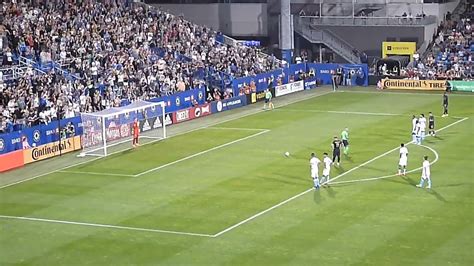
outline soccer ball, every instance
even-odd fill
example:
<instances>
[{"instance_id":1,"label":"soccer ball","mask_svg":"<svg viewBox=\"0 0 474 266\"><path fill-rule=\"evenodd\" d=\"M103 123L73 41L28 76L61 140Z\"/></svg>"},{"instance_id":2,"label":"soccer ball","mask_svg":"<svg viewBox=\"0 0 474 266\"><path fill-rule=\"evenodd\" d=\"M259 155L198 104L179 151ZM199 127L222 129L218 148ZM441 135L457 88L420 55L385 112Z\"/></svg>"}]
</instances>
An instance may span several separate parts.
<instances>
[{"instance_id":1,"label":"soccer ball","mask_svg":"<svg viewBox=\"0 0 474 266\"><path fill-rule=\"evenodd\" d=\"M285 152L284 154L287 158L288 156L289 158L290 154L289 152Z\"/></svg>"}]
</instances>

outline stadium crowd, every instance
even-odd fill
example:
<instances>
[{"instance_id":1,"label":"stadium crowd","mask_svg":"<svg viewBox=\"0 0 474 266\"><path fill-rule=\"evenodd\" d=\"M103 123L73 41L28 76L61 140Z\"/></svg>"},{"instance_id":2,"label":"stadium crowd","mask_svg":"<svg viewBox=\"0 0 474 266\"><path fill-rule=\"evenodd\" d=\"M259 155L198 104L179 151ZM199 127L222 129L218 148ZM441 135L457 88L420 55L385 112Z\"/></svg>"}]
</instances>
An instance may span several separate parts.
<instances>
[{"instance_id":1,"label":"stadium crowd","mask_svg":"<svg viewBox=\"0 0 474 266\"><path fill-rule=\"evenodd\" d=\"M208 28L191 23L180 17L158 10L139 5L132 8L117 4L113 0L103 3L95 1L83 1L79 4L71 4L66 1L34 5L18 4L13 1L4 5L2 10L3 26L1 30L6 34L7 44L3 44L3 64L9 65L14 64L13 55L30 58L44 66L51 66L46 74L38 74L36 70L29 68L24 76L8 82L0 82L0 132L8 131L14 124L29 126L48 122L54 119L67 117L82 112L91 112L118 105L124 100L147 99L171 94L188 89L210 85L206 77L216 77L218 73L232 77L248 76L264 72L279 67L274 57L260 54L257 49L239 45L232 46L215 42L220 34ZM221 96L214 88L209 88L211 99Z\"/></svg>"},{"instance_id":2,"label":"stadium crowd","mask_svg":"<svg viewBox=\"0 0 474 266\"><path fill-rule=\"evenodd\" d=\"M402 71L401 75L411 79L437 79L460 80L474 80L474 71L472 62L474 50L473 30L474 26L474 20L472 20L472 13L469 11L461 15L459 20L452 19L451 16L447 16L445 21L440 25L435 36L431 50L426 57L422 58L416 56L412 66Z\"/></svg>"}]
</instances>

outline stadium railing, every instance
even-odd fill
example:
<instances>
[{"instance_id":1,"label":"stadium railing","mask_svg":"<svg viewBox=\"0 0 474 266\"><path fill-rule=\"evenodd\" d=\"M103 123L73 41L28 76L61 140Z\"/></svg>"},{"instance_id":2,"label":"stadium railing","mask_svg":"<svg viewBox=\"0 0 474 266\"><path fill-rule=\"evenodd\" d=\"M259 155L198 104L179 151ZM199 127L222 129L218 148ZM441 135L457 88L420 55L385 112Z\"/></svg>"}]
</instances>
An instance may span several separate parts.
<instances>
[{"instance_id":1,"label":"stadium railing","mask_svg":"<svg viewBox=\"0 0 474 266\"><path fill-rule=\"evenodd\" d=\"M305 20L309 20L310 23L314 25L323 25L346 26L350 25L355 26L392 26L396 25L405 26L409 26L430 25L437 22L436 16L416 17L411 18L399 16L400 17L370 17L362 16L358 17L346 16L301 16L300 19Z\"/></svg>"}]
</instances>

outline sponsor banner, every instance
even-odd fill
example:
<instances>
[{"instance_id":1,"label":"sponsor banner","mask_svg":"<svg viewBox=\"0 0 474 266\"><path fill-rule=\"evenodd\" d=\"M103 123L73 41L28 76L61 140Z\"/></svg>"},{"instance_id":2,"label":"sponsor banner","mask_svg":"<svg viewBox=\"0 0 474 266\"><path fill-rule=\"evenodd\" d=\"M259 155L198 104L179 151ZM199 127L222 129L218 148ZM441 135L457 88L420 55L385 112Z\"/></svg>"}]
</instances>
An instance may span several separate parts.
<instances>
[{"instance_id":1,"label":"sponsor banner","mask_svg":"<svg viewBox=\"0 0 474 266\"><path fill-rule=\"evenodd\" d=\"M17 150L21 150L25 148L43 145L49 143L59 140L61 131L67 131L67 137L70 137L78 135L82 135L83 131L82 125L80 117L75 117L58 121L54 121L46 125L40 125L14 132L0 135L0 154L5 154Z\"/></svg>"},{"instance_id":2,"label":"sponsor banner","mask_svg":"<svg viewBox=\"0 0 474 266\"><path fill-rule=\"evenodd\" d=\"M305 63L302 63L298 64L293 64L291 65L287 68L286 69L285 73L288 78L292 76L293 76L294 81L298 77L300 73L306 73L307 71L307 64Z\"/></svg>"},{"instance_id":3,"label":"sponsor banner","mask_svg":"<svg viewBox=\"0 0 474 266\"><path fill-rule=\"evenodd\" d=\"M432 90L445 91L447 87L446 86L446 80L414 80L394 79L382 79L382 88L385 89L411 90Z\"/></svg>"},{"instance_id":4,"label":"sponsor banner","mask_svg":"<svg viewBox=\"0 0 474 266\"><path fill-rule=\"evenodd\" d=\"M106 135L107 141L111 141L131 136L132 130L132 124L118 124L113 121L107 126L106 131Z\"/></svg>"},{"instance_id":5,"label":"sponsor banner","mask_svg":"<svg viewBox=\"0 0 474 266\"><path fill-rule=\"evenodd\" d=\"M474 81L449 81L450 86L452 91L457 91L470 92L474 92Z\"/></svg>"},{"instance_id":6,"label":"sponsor banner","mask_svg":"<svg viewBox=\"0 0 474 266\"><path fill-rule=\"evenodd\" d=\"M173 123L180 123L185 121L190 120L190 109L185 109L183 110L178 111L174 113L173 114Z\"/></svg>"},{"instance_id":7,"label":"sponsor banner","mask_svg":"<svg viewBox=\"0 0 474 266\"><path fill-rule=\"evenodd\" d=\"M279 86L278 85L275 89L275 97L284 96L282 95L290 94L296 92L305 90L304 89L304 82L302 81L299 81L295 82Z\"/></svg>"},{"instance_id":8,"label":"sponsor banner","mask_svg":"<svg viewBox=\"0 0 474 266\"><path fill-rule=\"evenodd\" d=\"M78 135L74 137L65 139L60 141L56 141L51 143L35 147L26 149L23 150L23 155L24 163L27 164L46 159L77 150L81 149L81 139Z\"/></svg>"},{"instance_id":9,"label":"sponsor banner","mask_svg":"<svg viewBox=\"0 0 474 266\"><path fill-rule=\"evenodd\" d=\"M305 90L312 89L316 88L317 86L317 78L315 77L308 77L304 82L304 84Z\"/></svg>"},{"instance_id":10,"label":"sponsor banner","mask_svg":"<svg viewBox=\"0 0 474 266\"><path fill-rule=\"evenodd\" d=\"M263 92L252 93L250 97L250 103L254 103L262 101L266 100L265 99L265 91L261 91ZM275 95L275 88L271 88L270 91L273 94L271 95Z\"/></svg>"},{"instance_id":11,"label":"sponsor banner","mask_svg":"<svg viewBox=\"0 0 474 266\"><path fill-rule=\"evenodd\" d=\"M162 123L159 118L160 117L153 117L155 118L150 118L142 120L139 121L139 131L141 132L145 132L149 131L153 129L162 127Z\"/></svg>"},{"instance_id":12,"label":"sponsor banner","mask_svg":"<svg viewBox=\"0 0 474 266\"><path fill-rule=\"evenodd\" d=\"M0 172L4 172L13 169L21 167L24 165L24 158L22 149L17 151L15 151L5 154L1 154L0 157Z\"/></svg>"},{"instance_id":13,"label":"sponsor banner","mask_svg":"<svg viewBox=\"0 0 474 266\"><path fill-rule=\"evenodd\" d=\"M344 78L350 76L351 82L346 82L355 86L368 86L368 68L367 64L329 64L309 63L293 64L286 68L281 68L273 71L252 76L235 79L232 82L232 86L234 95L239 95L240 90L242 87L249 86L253 88L256 93L263 91L269 87L276 87L279 79L282 82L279 84L286 84L292 75L295 80L300 72L313 73L322 84L331 84L332 80L331 75L338 67L343 69Z\"/></svg>"},{"instance_id":14,"label":"sponsor banner","mask_svg":"<svg viewBox=\"0 0 474 266\"><path fill-rule=\"evenodd\" d=\"M211 113L216 113L229 110L240 107L245 106L247 103L247 98L246 94L241 96L235 97L218 101L215 101L211 103Z\"/></svg>"},{"instance_id":15,"label":"sponsor banner","mask_svg":"<svg viewBox=\"0 0 474 266\"><path fill-rule=\"evenodd\" d=\"M140 132L145 132L154 129L162 128L164 123L163 124L163 119L160 115L160 117L156 117L142 120L139 121L139 124ZM165 122L166 126L171 125L172 123L171 114L166 114L165 117Z\"/></svg>"},{"instance_id":16,"label":"sponsor banner","mask_svg":"<svg viewBox=\"0 0 474 266\"><path fill-rule=\"evenodd\" d=\"M255 90L252 92L259 92L263 91L267 88L277 86L278 80L282 80L283 83L286 83L287 77L285 74L286 68L282 68L268 72L259 74L258 75L239 78L232 80L232 88L235 95L239 95L240 88L250 85Z\"/></svg>"},{"instance_id":17,"label":"sponsor banner","mask_svg":"<svg viewBox=\"0 0 474 266\"><path fill-rule=\"evenodd\" d=\"M211 114L211 105L208 103L205 104L200 106L199 106L191 108L192 111L190 113L190 119L193 119L209 115Z\"/></svg>"},{"instance_id":18,"label":"sponsor banner","mask_svg":"<svg viewBox=\"0 0 474 266\"><path fill-rule=\"evenodd\" d=\"M385 58L389 56L396 55L409 55L410 57L410 61L414 60L413 59L413 56L416 51L416 42L382 42L382 58Z\"/></svg>"},{"instance_id":19,"label":"sponsor banner","mask_svg":"<svg viewBox=\"0 0 474 266\"><path fill-rule=\"evenodd\" d=\"M291 88L289 84L284 84L286 85L283 85L275 87L275 96L278 97L283 95L290 94L291 92Z\"/></svg>"},{"instance_id":20,"label":"sponsor banner","mask_svg":"<svg viewBox=\"0 0 474 266\"><path fill-rule=\"evenodd\" d=\"M157 102L166 102L165 111L167 113L172 113L181 110L189 108L193 106L193 102L196 101L200 106L206 102L205 95L205 87L185 91L171 95L152 99L148 101Z\"/></svg>"},{"instance_id":21,"label":"sponsor banner","mask_svg":"<svg viewBox=\"0 0 474 266\"><path fill-rule=\"evenodd\" d=\"M171 125L173 124L172 117L172 115L168 113L166 114L165 115L165 121L164 123L166 126Z\"/></svg>"},{"instance_id":22,"label":"sponsor banner","mask_svg":"<svg viewBox=\"0 0 474 266\"><path fill-rule=\"evenodd\" d=\"M307 63L307 69L315 73L315 77L320 81L320 84L327 85L332 84L332 77L333 73L335 73L337 68L342 68L343 73L343 79L349 76L348 74L350 73L350 83L353 86L368 86L368 68L367 64L334 64L330 63L326 64L312 63Z\"/></svg>"},{"instance_id":23,"label":"sponsor banner","mask_svg":"<svg viewBox=\"0 0 474 266\"><path fill-rule=\"evenodd\" d=\"M173 124L180 123L190 120L209 115L211 114L211 105L207 103L206 104L199 106L177 111L172 114L172 122Z\"/></svg>"}]
</instances>

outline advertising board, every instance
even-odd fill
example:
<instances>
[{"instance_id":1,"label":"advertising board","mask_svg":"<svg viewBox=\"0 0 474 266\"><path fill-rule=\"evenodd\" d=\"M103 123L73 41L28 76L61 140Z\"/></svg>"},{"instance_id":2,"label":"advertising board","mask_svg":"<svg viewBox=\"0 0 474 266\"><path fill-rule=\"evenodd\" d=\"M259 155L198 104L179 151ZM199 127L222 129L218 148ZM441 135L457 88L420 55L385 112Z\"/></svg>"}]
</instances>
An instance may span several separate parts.
<instances>
[{"instance_id":1,"label":"advertising board","mask_svg":"<svg viewBox=\"0 0 474 266\"><path fill-rule=\"evenodd\" d=\"M302 81L299 81L295 82L279 86L275 87L275 97L277 97L285 95L304 90L304 82Z\"/></svg>"},{"instance_id":2,"label":"advertising board","mask_svg":"<svg viewBox=\"0 0 474 266\"><path fill-rule=\"evenodd\" d=\"M385 89L409 90L426 90L445 91L447 87L446 86L446 80L415 80L395 79L382 79L382 88Z\"/></svg>"},{"instance_id":3,"label":"advertising board","mask_svg":"<svg viewBox=\"0 0 474 266\"><path fill-rule=\"evenodd\" d=\"M23 150L24 163L27 164L46 159L77 150L81 149L81 140L80 136L76 136L59 141L57 141L43 145L35 147L31 147Z\"/></svg>"}]
</instances>

